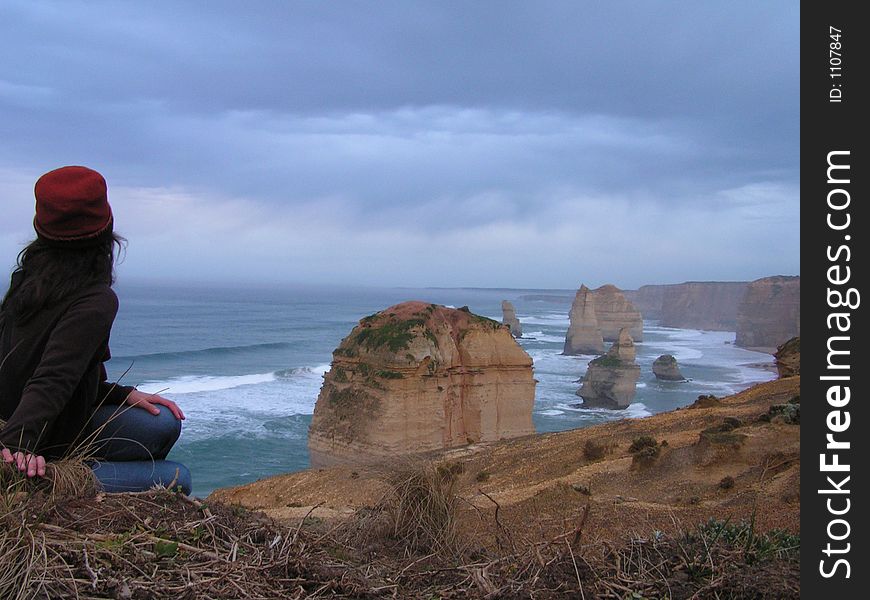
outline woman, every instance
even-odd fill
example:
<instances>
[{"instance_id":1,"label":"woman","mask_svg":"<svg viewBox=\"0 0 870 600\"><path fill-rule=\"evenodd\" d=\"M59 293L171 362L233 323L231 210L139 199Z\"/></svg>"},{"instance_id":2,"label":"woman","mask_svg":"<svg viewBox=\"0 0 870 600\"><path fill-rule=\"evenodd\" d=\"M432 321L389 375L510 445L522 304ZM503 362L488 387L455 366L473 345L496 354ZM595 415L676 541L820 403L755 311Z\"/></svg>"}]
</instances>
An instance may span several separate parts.
<instances>
[{"instance_id":1,"label":"woman","mask_svg":"<svg viewBox=\"0 0 870 600\"><path fill-rule=\"evenodd\" d=\"M35 183L36 211L34 222L37 238L22 250L0 309L0 419L7 421L0 431L0 455L3 461L31 478L45 475L45 461L71 455L85 457L105 491L139 491L160 484L190 493L190 473L185 466L164 459L178 437L184 415L175 402L122 385L108 383L104 363L110 358L108 342L119 303L113 290L115 253L124 240L113 232L113 215L107 199L107 185L100 173L84 167L70 165L45 174Z\"/></svg>"}]
</instances>

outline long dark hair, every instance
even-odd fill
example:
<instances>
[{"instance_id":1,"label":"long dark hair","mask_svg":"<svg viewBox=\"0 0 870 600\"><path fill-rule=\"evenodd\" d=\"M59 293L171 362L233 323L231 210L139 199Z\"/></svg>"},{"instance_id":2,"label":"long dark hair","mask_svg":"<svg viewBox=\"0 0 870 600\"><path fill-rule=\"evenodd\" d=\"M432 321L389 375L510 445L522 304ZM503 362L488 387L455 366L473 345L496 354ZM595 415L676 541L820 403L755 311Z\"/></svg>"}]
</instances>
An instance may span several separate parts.
<instances>
[{"instance_id":1,"label":"long dark hair","mask_svg":"<svg viewBox=\"0 0 870 600\"><path fill-rule=\"evenodd\" d=\"M17 268L13 271L10 286L0 306L3 312L20 324L26 322L41 310L53 306L87 286L100 283L110 285L114 284L114 265L126 244L126 240L113 232L110 236L96 245L81 248L60 246L54 243L48 243L38 238L27 245L18 255Z\"/></svg>"}]
</instances>

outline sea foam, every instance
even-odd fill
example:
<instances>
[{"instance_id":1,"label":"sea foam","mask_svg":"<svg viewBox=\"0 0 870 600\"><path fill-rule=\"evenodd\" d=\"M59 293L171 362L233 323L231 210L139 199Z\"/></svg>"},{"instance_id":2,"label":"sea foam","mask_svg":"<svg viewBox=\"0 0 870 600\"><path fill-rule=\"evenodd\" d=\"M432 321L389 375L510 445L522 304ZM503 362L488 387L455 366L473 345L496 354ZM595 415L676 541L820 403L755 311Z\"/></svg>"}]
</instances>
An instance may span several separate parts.
<instances>
[{"instance_id":1,"label":"sea foam","mask_svg":"<svg viewBox=\"0 0 870 600\"><path fill-rule=\"evenodd\" d=\"M282 379L303 378L320 380L329 369L329 365L319 365L312 367L303 367L268 373L249 374L233 376L210 375L198 376L181 376L159 381L146 381L136 387L140 390L147 393L188 394L217 391L267 383Z\"/></svg>"}]
</instances>

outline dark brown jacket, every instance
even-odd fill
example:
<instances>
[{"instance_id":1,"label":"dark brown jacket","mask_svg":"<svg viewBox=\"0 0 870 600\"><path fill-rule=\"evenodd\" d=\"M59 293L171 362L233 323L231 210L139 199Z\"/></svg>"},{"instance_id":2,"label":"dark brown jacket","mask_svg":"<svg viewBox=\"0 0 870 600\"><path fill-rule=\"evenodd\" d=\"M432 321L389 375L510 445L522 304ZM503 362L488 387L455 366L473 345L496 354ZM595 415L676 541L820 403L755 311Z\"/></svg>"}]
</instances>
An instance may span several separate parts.
<instances>
[{"instance_id":1,"label":"dark brown jacket","mask_svg":"<svg viewBox=\"0 0 870 600\"><path fill-rule=\"evenodd\" d=\"M42 454L48 458L60 457L79 440L91 414L100 403L120 405L134 388L107 383L104 362L109 359L109 335L118 307L117 297L109 285L94 285L81 290L68 300L43 310L23 324L14 323L14 319L0 315L0 416L7 423L0 433L0 446Z\"/></svg>"}]
</instances>

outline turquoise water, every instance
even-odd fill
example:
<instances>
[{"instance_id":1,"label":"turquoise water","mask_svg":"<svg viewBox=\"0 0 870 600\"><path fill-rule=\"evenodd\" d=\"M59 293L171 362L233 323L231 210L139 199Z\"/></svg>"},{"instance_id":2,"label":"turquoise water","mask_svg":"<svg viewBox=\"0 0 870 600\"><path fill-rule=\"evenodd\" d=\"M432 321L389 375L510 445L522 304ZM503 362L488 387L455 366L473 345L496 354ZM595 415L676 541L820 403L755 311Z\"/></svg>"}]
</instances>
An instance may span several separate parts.
<instances>
[{"instance_id":1,"label":"turquoise water","mask_svg":"<svg viewBox=\"0 0 870 600\"><path fill-rule=\"evenodd\" d=\"M324 373L328 370L332 351L360 318L404 300L420 300L459 307L467 304L473 312L501 320L501 300L513 301L525 332L519 341L533 359L538 382L533 420L538 431L559 431L627 417L640 417L686 405L702 393L729 394L774 376L769 372L744 365L770 360L769 356L734 347L734 333L661 328L654 322L645 322L645 340L637 346L642 373L634 403L624 411L578 409L577 384L592 356L568 357L560 355L568 322L568 303L529 301L523 296L533 294L573 296L569 290L516 290L301 287L277 289L231 289L128 285L116 286L122 304L112 333L110 377L171 398L180 404L188 417L181 438L169 458L187 463L194 475L194 495L205 496L214 489L308 467L307 430ZM651 371L652 361L662 353L675 354L689 383L657 382Z\"/></svg>"}]
</instances>

